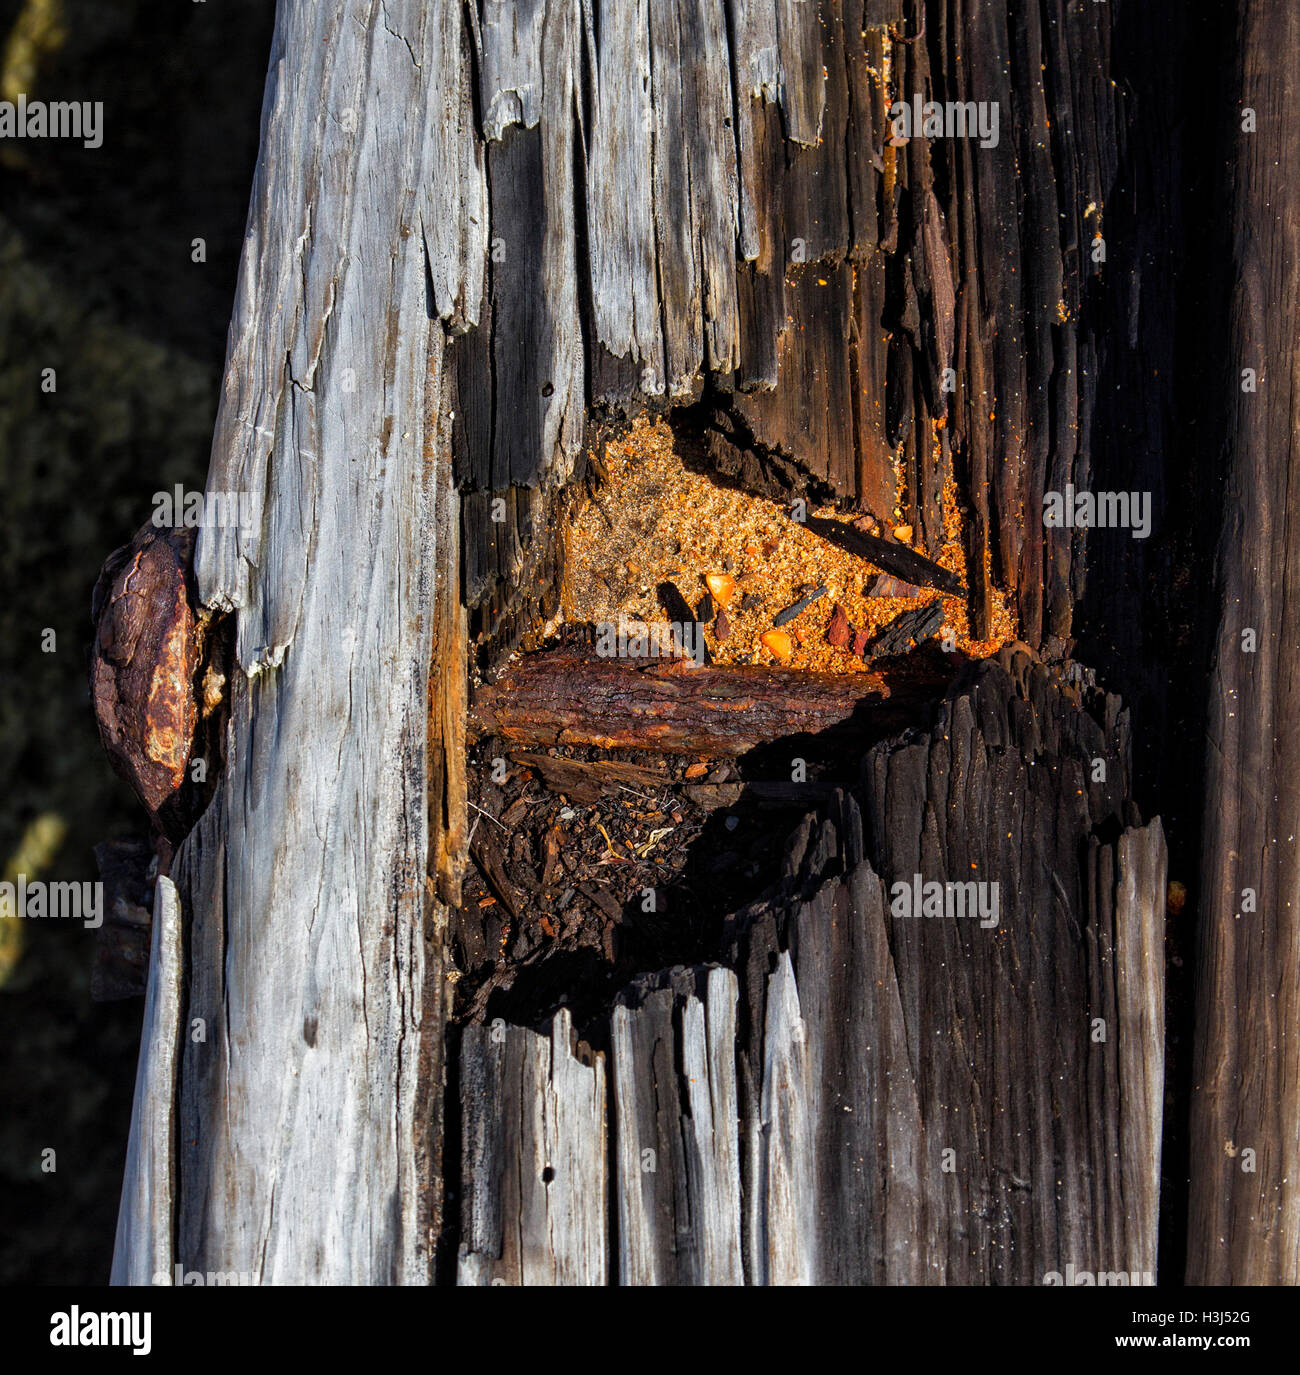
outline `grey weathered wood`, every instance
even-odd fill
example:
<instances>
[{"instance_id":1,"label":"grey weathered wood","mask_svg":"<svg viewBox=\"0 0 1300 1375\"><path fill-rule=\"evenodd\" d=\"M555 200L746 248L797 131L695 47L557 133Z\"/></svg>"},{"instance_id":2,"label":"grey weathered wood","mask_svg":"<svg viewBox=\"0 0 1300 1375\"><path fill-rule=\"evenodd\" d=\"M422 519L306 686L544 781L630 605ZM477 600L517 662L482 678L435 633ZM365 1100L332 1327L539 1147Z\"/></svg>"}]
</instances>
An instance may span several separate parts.
<instances>
[{"instance_id":1,"label":"grey weathered wood","mask_svg":"<svg viewBox=\"0 0 1300 1375\"><path fill-rule=\"evenodd\" d=\"M584 42L583 7L575 0L555 0L526 7L512 20L506 17L513 6L490 9L483 31L483 74L491 190L493 382L498 399L491 476L492 487L553 485L566 479L583 439L586 404L584 362L575 270L577 206L573 159L578 80Z\"/></svg>"},{"instance_id":2,"label":"grey weathered wood","mask_svg":"<svg viewBox=\"0 0 1300 1375\"><path fill-rule=\"evenodd\" d=\"M541 117L543 88L542 37L547 6L544 0L486 0L482 7L481 27L482 45L483 133L488 140L500 140L509 124L519 124L527 128L535 127Z\"/></svg>"},{"instance_id":3,"label":"grey weathered wood","mask_svg":"<svg viewBox=\"0 0 1300 1375\"><path fill-rule=\"evenodd\" d=\"M1167 856L1164 832L1157 817L1143 830L1128 830L1119 838L1116 898L1115 977L1120 1022L1121 1146L1121 1180L1135 1186L1124 1191L1129 1248L1127 1270L1154 1273L1157 1267L1157 1230L1165 1087L1165 1008L1164 937Z\"/></svg>"},{"instance_id":4,"label":"grey weathered wood","mask_svg":"<svg viewBox=\"0 0 1300 1375\"><path fill-rule=\"evenodd\" d=\"M749 1177L755 1181L751 1271L755 1283L766 1285L810 1284L815 1280L818 1254L818 1219L814 1202L811 1153L816 1146L811 1126L812 1070L806 1031L799 1006L797 986L788 953L782 953L768 987L763 1044L759 1129L749 1137L757 1146L756 1168Z\"/></svg>"},{"instance_id":5,"label":"grey weathered wood","mask_svg":"<svg viewBox=\"0 0 1300 1375\"><path fill-rule=\"evenodd\" d=\"M174 884L164 876L155 883L151 954L122 1195L120 1200L111 1276L113 1285L147 1285L173 1282L173 1215L177 1181L176 1090L182 1029L183 983L183 949L180 905Z\"/></svg>"},{"instance_id":6,"label":"grey weathered wood","mask_svg":"<svg viewBox=\"0 0 1300 1375\"><path fill-rule=\"evenodd\" d=\"M738 215L730 69L722 0L652 0L649 9L652 107L655 122L653 191L659 256L668 397L682 399L696 390L705 368L726 374L736 367L738 342L735 262Z\"/></svg>"},{"instance_id":7,"label":"grey weathered wood","mask_svg":"<svg viewBox=\"0 0 1300 1375\"><path fill-rule=\"evenodd\" d=\"M826 72L822 65L821 28L822 20L821 7L802 0L775 0L778 41L782 67L782 107L787 137L794 143L809 146L816 145L821 132L822 117L826 102Z\"/></svg>"},{"instance_id":8,"label":"grey weathered wood","mask_svg":"<svg viewBox=\"0 0 1300 1375\"><path fill-rule=\"evenodd\" d=\"M455 580L435 576L456 546L438 542L452 527L443 332L473 322L481 295L487 231L482 150L472 124L470 41L458 3L283 3L277 14L262 134L208 488L264 493L264 516L255 531L205 527L198 543L197 578L204 603L237 615L237 659L223 773L214 803L177 858L178 887L192 928L188 1014L207 1034L186 1040L182 1082L176 1257L190 1269L246 1272L262 1282L426 1282L438 1146L425 1141L440 1079L443 983L426 875L438 866L428 840L429 678L436 626L454 628Z\"/></svg>"},{"instance_id":9,"label":"grey weathered wood","mask_svg":"<svg viewBox=\"0 0 1300 1375\"><path fill-rule=\"evenodd\" d=\"M626 1285L742 1284L738 1115L735 1070L735 976L731 971L713 968L648 978L620 997L610 1017L615 1115L615 1194L618 1209L619 1283Z\"/></svg>"},{"instance_id":10,"label":"grey weathered wood","mask_svg":"<svg viewBox=\"0 0 1300 1375\"><path fill-rule=\"evenodd\" d=\"M739 205L739 256L751 263L764 254L764 231L768 208L760 203L763 177L757 160L764 133L759 125L766 119L765 106L775 106L781 95L781 68L776 29L776 12L773 0L728 0L731 18L733 77L738 119L737 130ZM770 244L764 266L770 271ZM781 261L782 249L776 245L777 261Z\"/></svg>"},{"instance_id":11,"label":"grey weathered wood","mask_svg":"<svg viewBox=\"0 0 1300 1375\"><path fill-rule=\"evenodd\" d=\"M619 0L603 6L596 56L594 114L591 129L586 201L595 338L613 355L643 365L642 390L652 396L664 385L663 346L660 324L652 182L653 108L651 102L650 43L646 0Z\"/></svg>"},{"instance_id":12,"label":"grey weathered wood","mask_svg":"<svg viewBox=\"0 0 1300 1375\"><path fill-rule=\"evenodd\" d=\"M476 1285L601 1285L607 1277L605 1058L597 1053L587 1064L574 1057L571 1017L563 1010L555 1015L550 1037L500 1022L466 1028L461 1045L461 1099L463 1119L463 1189L459 1283Z\"/></svg>"},{"instance_id":13,"label":"grey weathered wood","mask_svg":"<svg viewBox=\"0 0 1300 1375\"><path fill-rule=\"evenodd\" d=\"M793 913L789 937L798 969L799 1028L807 1058L806 1087L799 1106L804 1147L794 1158L804 1176L805 1216L767 1219L768 1232L803 1230L811 1263L805 1283L921 1283L937 1274L939 1261L926 1229L926 1205L940 1184L927 1169L926 1132L908 1048L911 1031L905 1017L890 945L881 883L869 866L845 856L849 870L841 886L829 885ZM771 1037L774 984L769 982L767 1039ZM765 1069L763 1094L770 1092Z\"/></svg>"}]
</instances>

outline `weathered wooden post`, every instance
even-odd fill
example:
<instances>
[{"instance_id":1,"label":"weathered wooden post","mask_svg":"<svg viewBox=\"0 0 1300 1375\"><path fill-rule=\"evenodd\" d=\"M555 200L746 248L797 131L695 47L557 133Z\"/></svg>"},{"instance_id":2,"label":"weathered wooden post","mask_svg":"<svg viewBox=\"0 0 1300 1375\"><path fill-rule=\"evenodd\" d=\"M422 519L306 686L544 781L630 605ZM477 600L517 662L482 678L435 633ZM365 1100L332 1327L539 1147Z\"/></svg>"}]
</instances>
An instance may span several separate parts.
<instances>
[{"instance_id":1,"label":"weathered wooden post","mask_svg":"<svg viewBox=\"0 0 1300 1375\"><path fill-rule=\"evenodd\" d=\"M161 914L114 1275L137 1280L175 1265L275 1282L429 1283L435 1269L464 1283L1064 1283L1071 1272L1154 1276L1164 1075L1164 834L1133 801L1128 714L1067 662L1085 549L1083 532L1042 522L1045 496L1089 481L1098 325L1089 296L1111 288L1116 319L1138 302L1131 278L1102 282L1095 251L1126 95L1111 77L1112 7L957 0L907 8L893 0L392 0L281 0L208 491L257 492L259 523L201 531L195 574L202 604L234 618L235 654L221 774L214 800L177 855ZM858 748L854 782L811 790L770 893L732 913L707 961L647 971L576 1026L562 1007L541 1028L471 1015L446 1038L466 832L467 724L510 740L509 715L536 723L554 704L511 700L528 667L469 698L467 674L542 641L557 609L570 481L609 425L666 408L718 474L773 495L811 495L907 522L922 566L944 544L945 490L960 494L972 638L991 637L995 587L1008 597L1024 643L910 698L905 717ZM813 682L776 677L759 742L853 713ZM903 133L894 103L922 113Z\"/></svg>"},{"instance_id":2,"label":"weathered wooden post","mask_svg":"<svg viewBox=\"0 0 1300 1375\"><path fill-rule=\"evenodd\" d=\"M151 1020L143 1053L159 1065L176 1056L176 1129L165 1141L150 1138L150 1101L137 1099L132 1168L148 1212L174 1215L173 1255L154 1247L154 1268L242 1273L262 1282L426 1282L436 1218L443 996L437 871L449 872L455 810L457 676L462 670L457 509L451 483L445 361L447 332L475 323L487 254L484 167L470 101L472 41L459 3L286 3L278 6L261 139L208 487L263 497L258 528L203 528L197 552L197 586L204 605L233 614L237 629L225 762L215 799L173 866L187 935L182 1020ZM128 1219L119 1233L118 1273L139 1277L137 1225ZM140 1081L161 1092L152 1068Z\"/></svg>"},{"instance_id":3,"label":"weathered wooden post","mask_svg":"<svg viewBox=\"0 0 1300 1375\"><path fill-rule=\"evenodd\" d=\"M1231 177L1226 190L1231 220L1231 311L1223 376L1228 474L1217 562L1217 632L1209 694L1201 871L1202 911L1192 1112L1188 1282L1198 1284L1300 1284L1300 1084L1295 1051L1300 1028L1300 856L1300 705L1294 665L1300 640L1299 585L1292 552L1300 545L1299 461L1291 397L1299 354L1295 324L1300 293L1300 246L1296 233L1300 161L1289 111L1292 73L1300 50L1300 17L1287 6L1240 6L1232 75Z\"/></svg>"}]
</instances>

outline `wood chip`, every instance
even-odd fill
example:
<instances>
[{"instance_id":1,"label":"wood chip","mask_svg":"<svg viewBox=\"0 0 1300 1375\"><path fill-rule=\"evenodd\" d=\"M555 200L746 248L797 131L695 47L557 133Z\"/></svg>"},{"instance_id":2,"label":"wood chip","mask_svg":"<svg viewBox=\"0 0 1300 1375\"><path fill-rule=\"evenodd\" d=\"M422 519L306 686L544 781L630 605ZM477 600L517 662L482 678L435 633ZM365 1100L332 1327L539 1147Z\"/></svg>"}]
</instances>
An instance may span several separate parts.
<instances>
[{"instance_id":1,"label":"wood chip","mask_svg":"<svg viewBox=\"0 0 1300 1375\"><path fill-rule=\"evenodd\" d=\"M656 586L657 601L670 620L682 624L689 624L695 622L695 614L680 591L672 582L664 581Z\"/></svg>"},{"instance_id":2,"label":"wood chip","mask_svg":"<svg viewBox=\"0 0 1300 1375\"><path fill-rule=\"evenodd\" d=\"M551 823L545 835L543 843L544 855L541 883L544 890L552 887L557 873L561 842L563 834L560 822L556 818Z\"/></svg>"},{"instance_id":3,"label":"wood chip","mask_svg":"<svg viewBox=\"0 0 1300 1375\"><path fill-rule=\"evenodd\" d=\"M918 643L934 634L943 624L944 616L942 604L936 600L923 607L901 613L869 644L865 658L882 658L907 653L914 641Z\"/></svg>"},{"instance_id":4,"label":"wood chip","mask_svg":"<svg viewBox=\"0 0 1300 1375\"><path fill-rule=\"evenodd\" d=\"M828 542L846 550L888 572L918 585L935 588L953 595L965 595L965 589L956 575L905 545L899 544L861 532L850 525L824 517L809 515L804 523L806 528Z\"/></svg>"},{"instance_id":5,"label":"wood chip","mask_svg":"<svg viewBox=\"0 0 1300 1375\"><path fill-rule=\"evenodd\" d=\"M698 617L674 583L665 580L656 586L656 595L658 602L671 621L682 627L690 627L682 633L689 634L691 644L698 645L702 652L702 661L707 664L713 661L703 635L703 628Z\"/></svg>"},{"instance_id":6,"label":"wood chip","mask_svg":"<svg viewBox=\"0 0 1300 1375\"><path fill-rule=\"evenodd\" d=\"M832 646L843 647L849 643L852 633L846 612L840 604L836 603L833 608L831 617L826 630L826 639Z\"/></svg>"},{"instance_id":7,"label":"wood chip","mask_svg":"<svg viewBox=\"0 0 1300 1375\"><path fill-rule=\"evenodd\" d=\"M578 891L591 901L614 922L622 921L622 909L617 901L608 890L593 884L578 884Z\"/></svg>"},{"instance_id":8,"label":"wood chip","mask_svg":"<svg viewBox=\"0 0 1300 1375\"><path fill-rule=\"evenodd\" d=\"M589 805L599 801L602 796L618 792L620 785L649 790L660 788L666 780L662 774L648 767L609 760L589 762L546 755L521 753L513 757L536 770L550 790L568 797L573 801Z\"/></svg>"},{"instance_id":9,"label":"wood chip","mask_svg":"<svg viewBox=\"0 0 1300 1375\"><path fill-rule=\"evenodd\" d=\"M879 574L864 587L864 594L869 597L904 599L923 595L924 589L887 574Z\"/></svg>"},{"instance_id":10,"label":"wood chip","mask_svg":"<svg viewBox=\"0 0 1300 1375\"><path fill-rule=\"evenodd\" d=\"M470 846L470 853L486 885L500 902L512 920L516 920L524 902L524 897L506 875L502 856L491 827L481 826L476 832Z\"/></svg>"},{"instance_id":11,"label":"wood chip","mask_svg":"<svg viewBox=\"0 0 1300 1375\"><path fill-rule=\"evenodd\" d=\"M778 627L786 624L798 616L811 605L825 595L827 590L825 585L821 585L799 600L781 611L773 619L773 625Z\"/></svg>"}]
</instances>

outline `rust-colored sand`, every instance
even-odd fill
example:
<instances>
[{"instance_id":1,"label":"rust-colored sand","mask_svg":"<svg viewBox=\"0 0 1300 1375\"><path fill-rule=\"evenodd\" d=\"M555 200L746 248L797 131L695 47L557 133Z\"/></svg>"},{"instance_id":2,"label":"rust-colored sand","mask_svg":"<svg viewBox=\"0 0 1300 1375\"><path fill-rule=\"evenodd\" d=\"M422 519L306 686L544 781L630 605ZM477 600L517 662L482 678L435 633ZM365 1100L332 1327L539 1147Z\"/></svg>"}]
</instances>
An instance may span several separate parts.
<instances>
[{"instance_id":1,"label":"rust-colored sand","mask_svg":"<svg viewBox=\"0 0 1300 1375\"><path fill-rule=\"evenodd\" d=\"M668 619L655 597L658 583L673 582L693 608L705 597L708 574L727 574L735 578L735 590L726 611L731 633L719 641L714 623L707 634L710 649L718 663L773 663L778 657L761 641L777 614L821 584L827 593L783 627L793 642L790 666L827 671L858 672L866 666L851 648L829 645L825 635L835 604L842 606L852 629L874 635L903 611L940 599L945 607L944 637L950 634L960 649L973 657L988 657L1017 633L1003 598L996 598L992 639L971 642L964 600L929 590L910 598L869 597L864 590L881 570L817 537L775 502L722 487L687 469L673 449L671 430L661 422L641 420L623 441L610 445L605 458L610 480L578 514L569 531L564 613L569 620L617 622L620 616L652 623ZM936 561L966 581L957 494L951 479L944 494L945 543ZM810 508L809 514L845 519L828 508ZM908 530L896 518L883 533Z\"/></svg>"}]
</instances>

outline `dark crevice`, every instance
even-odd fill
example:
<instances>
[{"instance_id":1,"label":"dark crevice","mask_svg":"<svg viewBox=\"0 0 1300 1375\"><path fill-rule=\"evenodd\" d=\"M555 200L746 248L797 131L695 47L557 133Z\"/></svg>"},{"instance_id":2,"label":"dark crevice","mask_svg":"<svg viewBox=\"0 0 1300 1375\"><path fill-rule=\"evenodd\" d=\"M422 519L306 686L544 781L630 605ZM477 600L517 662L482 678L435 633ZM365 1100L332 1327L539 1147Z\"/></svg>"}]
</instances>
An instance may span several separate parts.
<instances>
[{"instance_id":1,"label":"dark crevice","mask_svg":"<svg viewBox=\"0 0 1300 1375\"><path fill-rule=\"evenodd\" d=\"M720 486L786 503L797 497L805 498L810 506L849 506L828 483L813 476L794 455L767 446L758 440L728 394L709 381L698 403L672 409L667 418L674 435L675 448L687 470L702 474Z\"/></svg>"},{"instance_id":2,"label":"dark crevice","mask_svg":"<svg viewBox=\"0 0 1300 1375\"><path fill-rule=\"evenodd\" d=\"M911 686L897 706L865 703L852 718L827 731L772 739L736 759L695 765L696 777L683 777L690 759L635 750L604 750L573 746L547 752L562 762L633 764L660 772L660 783L610 788L594 802L566 796L514 759L520 748L492 738L475 748L469 773L476 860L451 927L449 948L459 977L455 1018L489 1022L496 1018L542 1030L559 1007L568 1007L585 1041L605 1050L607 1011L618 992L639 976L674 966L716 962L724 957L727 924L737 911L790 893L786 852L805 815L824 815L837 790L856 787L861 756L877 742L931 725L960 659L927 645L881 668ZM631 862L628 845L659 830L665 831L644 864ZM800 881L810 891L831 875L817 870Z\"/></svg>"},{"instance_id":3,"label":"dark crevice","mask_svg":"<svg viewBox=\"0 0 1300 1375\"><path fill-rule=\"evenodd\" d=\"M1187 907L1167 922L1166 1083L1159 1250L1161 1284L1180 1283L1185 1268L1192 1056L1193 978L1201 842L1203 752L1183 744L1205 739L1208 678L1215 625L1204 609L1217 605L1213 556L1222 509L1225 408L1205 401L1224 394L1226 380L1218 371L1230 282L1205 270L1204 263L1233 261L1219 171L1232 165L1232 122L1218 117L1230 105L1220 35L1233 32L1229 8L1216 0L1185 24L1170 28L1158 12L1127 6L1118 11L1113 50L1116 80L1131 96L1136 118L1119 140L1121 157L1105 225L1108 261L1141 286L1140 331L1132 338L1131 291L1103 290L1100 280L1087 299L1099 353L1091 481L1096 490L1150 490L1155 522L1149 539L1133 541L1122 532L1093 531L1086 541L1086 582L1075 612L1076 651L1130 707L1134 722L1134 792L1145 813L1161 815L1169 847L1169 877L1188 888Z\"/></svg>"},{"instance_id":4,"label":"dark crevice","mask_svg":"<svg viewBox=\"0 0 1300 1375\"><path fill-rule=\"evenodd\" d=\"M461 1049L461 1031L459 1026L452 1025L447 1028L445 1043L445 1088L442 1095L441 1134L441 1172L434 1171L430 1174L441 1181L441 1216L431 1256L432 1282L436 1285L455 1285L461 1241L462 1195L462 1119L460 1073Z\"/></svg>"}]
</instances>

